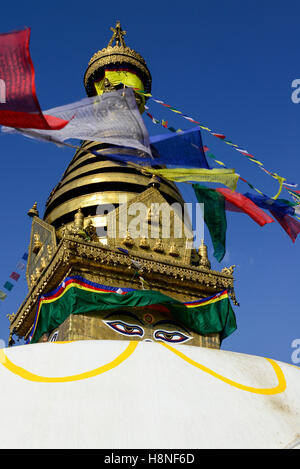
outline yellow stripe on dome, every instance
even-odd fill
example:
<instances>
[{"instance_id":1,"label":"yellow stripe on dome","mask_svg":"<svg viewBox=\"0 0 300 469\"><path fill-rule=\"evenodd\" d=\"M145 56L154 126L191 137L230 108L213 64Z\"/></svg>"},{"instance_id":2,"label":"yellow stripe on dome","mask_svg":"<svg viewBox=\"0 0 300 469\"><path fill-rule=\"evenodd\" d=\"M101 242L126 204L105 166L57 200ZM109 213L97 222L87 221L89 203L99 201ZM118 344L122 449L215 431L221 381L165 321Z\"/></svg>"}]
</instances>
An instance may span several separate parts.
<instances>
[{"instance_id":1,"label":"yellow stripe on dome","mask_svg":"<svg viewBox=\"0 0 300 469\"><path fill-rule=\"evenodd\" d=\"M60 383L76 381L86 379L97 376L118 366L126 360L135 350L138 344L138 341L130 341L130 342L124 351L113 360L111 362L89 371L74 375L62 377L46 377L35 374L13 363L6 355L3 349L0 349L0 363L7 369L16 375L20 377L29 381L44 383Z\"/></svg>"},{"instance_id":2,"label":"yellow stripe on dome","mask_svg":"<svg viewBox=\"0 0 300 469\"><path fill-rule=\"evenodd\" d=\"M220 374L215 372L209 368L193 360L181 352L169 345L165 343L160 343L165 347L182 359L191 365L201 370L222 381L232 386L241 390L257 394L268 395L273 395L281 393L285 391L287 386L285 377L283 372L280 367L275 361L271 359L265 358L272 366L278 380L277 386L270 388L257 388L249 386L244 385L225 377Z\"/></svg>"}]
</instances>

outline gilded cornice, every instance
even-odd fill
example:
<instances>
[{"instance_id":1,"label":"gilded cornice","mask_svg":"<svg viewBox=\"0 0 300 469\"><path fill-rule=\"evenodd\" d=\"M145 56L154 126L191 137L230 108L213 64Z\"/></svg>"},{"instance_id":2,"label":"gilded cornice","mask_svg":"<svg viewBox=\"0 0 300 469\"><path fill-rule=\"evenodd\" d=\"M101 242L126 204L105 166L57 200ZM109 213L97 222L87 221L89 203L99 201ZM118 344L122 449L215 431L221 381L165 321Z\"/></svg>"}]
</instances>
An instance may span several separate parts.
<instances>
[{"instance_id":1,"label":"gilded cornice","mask_svg":"<svg viewBox=\"0 0 300 469\"><path fill-rule=\"evenodd\" d=\"M128 47L118 46L107 46L107 47L100 50L93 55L88 64L88 66L92 65L96 60L103 58L107 56L116 55L125 55L130 56L136 60L140 61L146 68L146 63L144 59L139 53Z\"/></svg>"},{"instance_id":2,"label":"gilded cornice","mask_svg":"<svg viewBox=\"0 0 300 469\"><path fill-rule=\"evenodd\" d=\"M98 243L81 241L74 237L66 236L61 241L56 252L48 266L42 273L37 283L31 290L16 314L11 316L10 332L16 334L20 337L26 337L29 333L33 323L36 311L38 297L54 289L66 276L71 274L73 269L78 269L82 272L94 272L94 275L111 280L116 279L125 283L131 282L137 288L136 283L132 281L133 270L131 259L139 261L142 266L143 276L153 289L174 292L174 296L181 295L188 298L208 296L224 289L229 289L234 303L236 303L233 287L233 280L232 269L223 269L223 272L214 271L204 267L196 267L183 264L174 260L162 262L148 255L131 256L131 258L121 252L115 250Z\"/></svg>"}]
</instances>

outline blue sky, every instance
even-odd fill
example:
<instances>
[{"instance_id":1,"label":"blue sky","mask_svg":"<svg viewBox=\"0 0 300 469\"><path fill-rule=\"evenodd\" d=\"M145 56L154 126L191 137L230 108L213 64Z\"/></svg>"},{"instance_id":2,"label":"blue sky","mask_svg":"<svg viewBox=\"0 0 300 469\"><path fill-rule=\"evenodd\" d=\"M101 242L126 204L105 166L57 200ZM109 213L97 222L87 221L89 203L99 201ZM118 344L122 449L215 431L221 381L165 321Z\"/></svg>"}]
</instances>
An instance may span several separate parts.
<instances>
[{"instance_id":1,"label":"blue sky","mask_svg":"<svg viewBox=\"0 0 300 469\"><path fill-rule=\"evenodd\" d=\"M127 32L126 43L144 56L151 71L153 80L152 95L189 115L247 149L270 170L300 184L300 106L291 102L292 80L300 78L299 55L299 25L300 3L295 1L193 1L151 2L144 4L136 1L108 2L54 1L50 3L18 1L1 5L0 33L31 26L31 53L35 68L38 98L43 109L66 104L84 97L83 76L90 57L98 50L106 46L111 36L110 28L119 19ZM245 215L228 212L227 253L221 264L214 262L209 234L205 232L210 258L216 270L235 263L235 288L240 307L235 309L239 329L223 343L223 349L270 357L291 363L292 341L300 337L299 284L298 267L300 248L300 238L294 245L278 223L273 223L261 228ZM0 245L0 284L5 282L28 247L31 222L26 213L36 200L42 216L47 197L60 178L73 155L73 151L15 136L0 134L0 208L1 218ZM277 193L277 182L229 147L207 133L203 133L203 141L217 157L262 191L272 197ZM7 340L9 323L6 315L16 311L28 291L24 274L0 306L0 338ZM190 126L184 119L154 103L149 103L152 115L168 120L169 125L185 129ZM150 134L163 131L145 116L145 121ZM188 202L192 200L191 187L184 185L183 194ZM250 190L246 184L239 182L238 191L244 193ZM285 190L281 197L290 198Z\"/></svg>"}]
</instances>

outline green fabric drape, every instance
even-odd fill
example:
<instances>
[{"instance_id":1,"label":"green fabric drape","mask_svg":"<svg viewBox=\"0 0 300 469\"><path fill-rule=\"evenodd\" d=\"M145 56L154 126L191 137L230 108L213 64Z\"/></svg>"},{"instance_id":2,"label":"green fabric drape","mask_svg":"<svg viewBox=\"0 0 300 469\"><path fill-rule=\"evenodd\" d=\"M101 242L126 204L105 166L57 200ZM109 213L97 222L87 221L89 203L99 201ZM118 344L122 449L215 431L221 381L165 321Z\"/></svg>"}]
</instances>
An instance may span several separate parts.
<instances>
[{"instance_id":1,"label":"green fabric drape","mask_svg":"<svg viewBox=\"0 0 300 469\"><path fill-rule=\"evenodd\" d=\"M228 297L227 292L206 301L202 304L191 307L157 291L149 290L136 290L128 292L126 294L95 292L81 287L75 284L70 284L59 297L40 299L39 312L36 325L31 342L36 344L42 335L58 327L70 314L96 313L101 311L133 307L139 307L151 305L164 305L173 317L184 324L192 330L204 335L210 333L220 333L221 339L225 338L233 332L236 328L235 316Z\"/></svg>"},{"instance_id":2,"label":"green fabric drape","mask_svg":"<svg viewBox=\"0 0 300 469\"><path fill-rule=\"evenodd\" d=\"M204 219L210 234L214 248L214 255L219 262L223 259L226 251L226 236L227 224L225 208L225 201L224 197L213 189L211 189L204 187L199 184L193 184L195 194L199 203L204 203Z\"/></svg>"}]
</instances>

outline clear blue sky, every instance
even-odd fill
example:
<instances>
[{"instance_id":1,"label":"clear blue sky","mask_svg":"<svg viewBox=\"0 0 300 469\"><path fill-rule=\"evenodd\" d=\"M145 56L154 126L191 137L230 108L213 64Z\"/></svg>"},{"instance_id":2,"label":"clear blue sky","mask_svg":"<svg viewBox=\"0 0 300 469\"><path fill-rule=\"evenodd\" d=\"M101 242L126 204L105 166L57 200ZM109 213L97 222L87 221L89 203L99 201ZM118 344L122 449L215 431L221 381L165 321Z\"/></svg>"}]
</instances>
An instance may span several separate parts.
<instances>
[{"instance_id":1,"label":"clear blue sky","mask_svg":"<svg viewBox=\"0 0 300 469\"><path fill-rule=\"evenodd\" d=\"M299 29L300 3L295 1L248 1L194 0L163 2L154 1L143 3L135 1L94 2L64 1L19 1L1 4L0 33L31 26L31 53L35 68L38 98L43 109L65 104L84 97L83 76L90 57L98 50L106 46L111 36L110 28L119 19L127 33L126 42L145 57L153 77L153 95L209 126L212 130L225 133L229 139L241 145L265 164L267 168L300 183L300 104L293 104L291 82L300 77L299 54ZM224 349L276 358L287 362L291 361L291 341L300 337L299 280L298 268L300 248L300 236L294 245L277 222L261 228L245 215L228 213L227 255L220 265L213 261L211 242L207 232L205 237L213 267L217 269L236 263L235 288L240 307L235 308L239 329L222 344ZM1 218L0 245L0 284L5 282L28 247L31 223L26 213L36 200L42 215L47 197L60 178L73 155L73 151L15 136L1 134L0 139L0 208ZM203 132L203 141L216 156L269 196L275 196L278 183L223 143ZM16 311L28 291L24 276L0 306L0 338L7 340L9 323L6 314ZM188 128L186 121L153 102L151 112L159 118L164 118L174 127ZM150 134L162 132L145 117ZM248 186L239 181L238 191L248 192ZM190 202L191 192L188 187L183 193ZM287 191L281 195L289 199Z\"/></svg>"}]
</instances>

